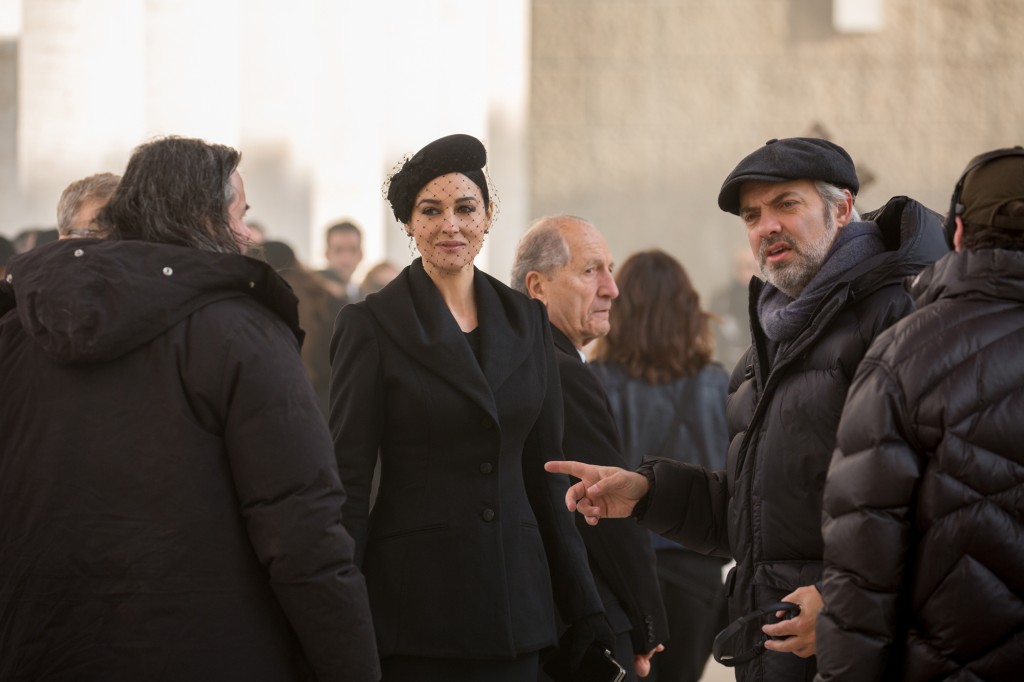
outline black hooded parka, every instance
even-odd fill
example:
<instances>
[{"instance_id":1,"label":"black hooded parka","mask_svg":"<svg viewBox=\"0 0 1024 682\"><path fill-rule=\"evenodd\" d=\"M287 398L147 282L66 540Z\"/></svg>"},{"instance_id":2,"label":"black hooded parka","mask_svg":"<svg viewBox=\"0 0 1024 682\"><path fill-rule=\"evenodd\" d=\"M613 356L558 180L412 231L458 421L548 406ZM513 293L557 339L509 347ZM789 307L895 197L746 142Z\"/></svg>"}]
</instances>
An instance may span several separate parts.
<instances>
[{"instance_id":1,"label":"black hooded parka","mask_svg":"<svg viewBox=\"0 0 1024 682\"><path fill-rule=\"evenodd\" d=\"M980 248L947 255L924 272L913 287L920 309L881 335L860 367L844 410L824 495L825 568L823 590L826 606L818 618L819 679L855 682L862 680L1020 680L1024 661L1024 326L1024 252Z\"/></svg>"},{"instance_id":2,"label":"black hooded parka","mask_svg":"<svg viewBox=\"0 0 1024 682\"><path fill-rule=\"evenodd\" d=\"M2 680L304 680L377 680L379 672L364 582L353 561L354 548L340 521L344 496L335 465L331 438L299 359L295 296L268 265L247 257L150 242L71 239L39 247L12 260L0 289L0 671Z\"/></svg>"}]
</instances>

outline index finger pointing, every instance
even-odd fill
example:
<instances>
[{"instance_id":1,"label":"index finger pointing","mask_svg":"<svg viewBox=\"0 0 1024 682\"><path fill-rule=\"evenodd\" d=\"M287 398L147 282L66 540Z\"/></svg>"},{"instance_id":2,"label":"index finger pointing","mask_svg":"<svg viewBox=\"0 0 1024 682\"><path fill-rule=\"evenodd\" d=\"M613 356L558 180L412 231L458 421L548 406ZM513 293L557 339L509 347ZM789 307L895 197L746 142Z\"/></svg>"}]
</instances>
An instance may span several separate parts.
<instances>
[{"instance_id":1,"label":"index finger pointing","mask_svg":"<svg viewBox=\"0 0 1024 682\"><path fill-rule=\"evenodd\" d=\"M582 480L593 466L581 462L568 460L554 460L544 463L545 470L551 473L556 473L567 474Z\"/></svg>"}]
</instances>

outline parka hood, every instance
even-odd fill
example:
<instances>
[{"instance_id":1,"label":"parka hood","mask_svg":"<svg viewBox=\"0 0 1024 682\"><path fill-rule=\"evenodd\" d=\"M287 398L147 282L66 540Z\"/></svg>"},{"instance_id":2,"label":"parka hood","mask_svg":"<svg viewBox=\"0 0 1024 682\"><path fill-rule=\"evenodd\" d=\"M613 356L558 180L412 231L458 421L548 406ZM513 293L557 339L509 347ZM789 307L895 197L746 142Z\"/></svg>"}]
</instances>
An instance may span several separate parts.
<instances>
[{"instance_id":1,"label":"parka hood","mask_svg":"<svg viewBox=\"0 0 1024 682\"><path fill-rule=\"evenodd\" d=\"M8 321L7 316L14 313L25 331L50 359L62 363L107 362L137 349L205 305L228 298L252 296L283 320L301 342L296 298L287 285L268 264L245 256L208 252L189 247L138 241L71 239L40 246L9 261L5 281L0 282L0 330Z\"/></svg>"},{"instance_id":2,"label":"parka hood","mask_svg":"<svg viewBox=\"0 0 1024 682\"><path fill-rule=\"evenodd\" d=\"M850 280L860 280L859 285L869 287L895 277L906 277L915 275L924 267L932 263L949 252L942 231L942 216L907 196L895 196L878 209L863 214L862 221L875 223L878 227L887 251L865 261L854 268L850 274Z\"/></svg>"},{"instance_id":3,"label":"parka hood","mask_svg":"<svg viewBox=\"0 0 1024 682\"><path fill-rule=\"evenodd\" d=\"M859 297L895 281L903 281L918 274L925 267L949 252L942 230L942 216L907 196L895 196L879 208L862 214L860 222L876 225L885 247L884 251L861 261L849 269L841 278L842 283ZM753 277L749 286L750 300L757 301L765 288L773 286L758 277Z\"/></svg>"},{"instance_id":4,"label":"parka hood","mask_svg":"<svg viewBox=\"0 0 1024 682\"><path fill-rule=\"evenodd\" d=\"M967 249L960 252L949 253L924 270L914 283L912 292L919 308L934 302L938 299L969 295L977 295L988 298L1024 302L1024 252L999 249Z\"/></svg>"}]
</instances>

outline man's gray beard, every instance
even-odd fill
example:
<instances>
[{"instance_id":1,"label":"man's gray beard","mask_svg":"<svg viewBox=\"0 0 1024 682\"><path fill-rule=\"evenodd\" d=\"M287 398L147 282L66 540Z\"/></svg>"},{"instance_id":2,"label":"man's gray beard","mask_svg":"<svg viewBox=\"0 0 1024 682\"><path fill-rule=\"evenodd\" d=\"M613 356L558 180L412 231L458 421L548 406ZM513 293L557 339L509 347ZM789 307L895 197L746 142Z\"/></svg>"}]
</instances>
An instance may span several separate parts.
<instances>
[{"instance_id":1,"label":"man's gray beard","mask_svg":"<svg viewBox=\"0 0 1024 682\"><path fill-rule=\"evenodd\" d=\"M796 299L820 269L836 237L836 222L826 206L825 223L825 232L820 239L798 248L790 237L782 235L770 242L762 242L759 252L759 263L766 280L791 298ZM767 248L781 241L787 244L797 258L795 262L772 269L765 266L765 252Z\"/></svg>"}]
</instances>

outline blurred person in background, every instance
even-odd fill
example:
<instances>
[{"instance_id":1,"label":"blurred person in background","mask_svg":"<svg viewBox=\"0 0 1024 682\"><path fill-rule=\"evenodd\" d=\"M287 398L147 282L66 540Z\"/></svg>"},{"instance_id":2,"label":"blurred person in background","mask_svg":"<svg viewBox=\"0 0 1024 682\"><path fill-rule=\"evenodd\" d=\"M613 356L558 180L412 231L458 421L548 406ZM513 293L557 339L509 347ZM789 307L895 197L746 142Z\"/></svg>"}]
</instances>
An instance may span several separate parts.
<instances>
[{"instance_id":1,"label":"blurred person in background","mask_svg":"<svg viewBox=\"0 0 1024 682\"><path fill-rule=\"evenodd\" d=\"M364 581L353 561L354 547L340 520L343 497L327 427L302 368L296 297L267 264L240 255L250 245L243 217L248 207L236 149L188 138L160 138L134 150L118 188L98 219L111 238L97 241L64 240L13 258L0 288L0 422L0 679L193 680L378 680L379 671Z\"/></svg>"},{"instance_id":2,"label":"blurred person in background","mask_svg":"<svg viewBox=\"0 0 1024 682\"><path fill-rule=\"evenodd\" d=\"M298 260L292 247L282 241L270 240L262 243L261 249L264 258L290 286L298 301L299 324L305 333L301 354L303 363L325 418L328 413L330 377L330 365L329 348L334 320L332 316L333 305L331 294L320 277Z\"/></svg>"},{"instance_id":3,"label":"blurred person in background","mask_svg":"<svg viewBox=\"0 0 1024 682\"><path fill-rule=\"evenodd\" d=\"M362 246L362 233L359 227L350 221L343 221L329 226L325 236L325 257L329 266L318 273L330 283L335 296L339 301L339 307L361 300L358 283L354 281L353 276L363 257Z\"/></svg>"},{"instance_id":4,"label":"blurred person in background","mask_svg":"<svg viewBox=\"0 0 1024 682\"><path fill-rule=\"evenodd\" d=\"M12 241L16 253L24 253L31 250L36 247L55 241L59 240L59 231L55 228L37 228L28 228L18 233Z\"/></svg>"},{"instance_id":5,"label":"blurred person in background","mask_svg":"<svg viewBox=\"0 0 1024 682\"><path fill-rule=\"evenodd\" d=\"M731 368L742 358L751 343L748 305L752 278L757 277L759 272L757 261L748 245L737 249L733 254L732 269L732 277L727 285L713 293L710 302L710 309L718 318L711 321L715 336L715 356L724 367Z\"/></svg>"},{"instance_id":6,"label":"blurred person in background","mask_svg":"<svg viewBox=\"0 0 1024 682\"><path fill-rule=\"evenodd\" d=\"M369 269L360 285L360 295L363 299L370 294L378 291L385 286L399 274L399 270L395 265L388 261L381 261Z\"/></svg>"},{"instance_id":7,"label":"blurred person in background","mask_svg":"<svg viewBox=\"0 0 1024 682\"><path fill-rule=\"evenodd\" d=\"M107 235L95 220L98 213L108 202L120 182L120 176L112 173L99 173L76 181L67 186L60 196L57 207L57 228L60 239L77 238L105 238Z\"/></svg>"},{"instance_id":8,"label":"blurred person in background","mask_svg":"<svg viewBox=\"0 0 1024 682\"><path fill-rule=\"evenodd\" d=\"M610 332L596 342L590 367L606 391L621 436L628 469L637 469L647 458L666 458L715 470L724 469L728 440L725 410L729 374L712 357L714 344L709 313L701 309L698 295L681 263L660 249L636 253L624 261L616 276L620 295L611 309ZM725 627L727 618L722 569L729 556L707 556L652 533L662 597L667 611L670 636L665 652L653 658L652 679L664 682L695 682L701 678L716 633Z\"/></svg>"}]
</instances>

